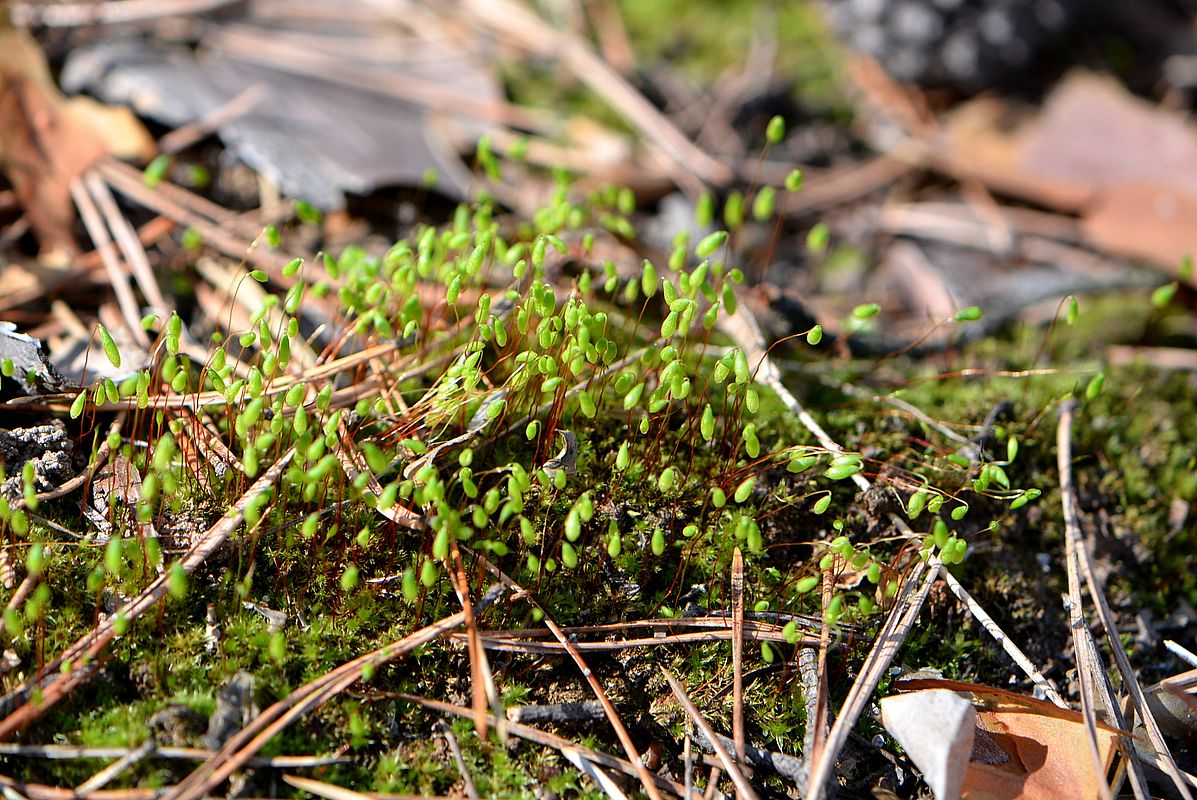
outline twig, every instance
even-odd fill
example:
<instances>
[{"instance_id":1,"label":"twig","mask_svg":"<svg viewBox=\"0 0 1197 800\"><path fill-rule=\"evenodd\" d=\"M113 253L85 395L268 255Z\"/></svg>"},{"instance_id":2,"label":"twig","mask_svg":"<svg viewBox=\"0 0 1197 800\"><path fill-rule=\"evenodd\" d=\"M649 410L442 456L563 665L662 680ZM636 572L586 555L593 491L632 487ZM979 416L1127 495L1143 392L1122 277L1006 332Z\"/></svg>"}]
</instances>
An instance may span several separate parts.
<instances>
[{"instance_id":1,"label":"twig","mask_svg":"<svg viewBox=\"0 0 1197 800\"><path fill-rule=\"evenodd\" d=\"M6 775L0 775L0 792L8 800L81 800L81 796L72 789L18 781ZM109 790L99 789L87 796L87 800L157 800L161 793L162 789L127 789Z\"/></svg>"},{"instance_id":2,"label":"twig","mask_svg":"<svg viewBox=\"0 0 1197 800\"><path fill-rule=\"evenodd\" d=\"M733 550L731 573L732 613L733 701L733 733L736 757L741 764L745 764L745 738L743 708L743 671L744 597L744 569L741 551L738 547Z\"/></svg>"},{"instance_id":3,"label":"twig","mask_svg":"<svg viewBox=\"0 0 1197 800\"><path fill-rule=\"evenodd\" d=\"M939 558L933 555L928 561L919 560L900 588L889 614L827 737L826 745L806 754L811 764L807 789L810 800L819 800L840 751L868 700L912 628L938 574ZM755 380L770 388L828 451L840 452L844 449L833 440L797 399L782 383L779 370L768 356L759 325L745 304L741 304L736 315L720 317L720 325L744 351L750 363L756 363ZM890 521L904 536L914 536L905 520L895 514L889 514ZM867 491L872 484L858 472L849 477L862 491Z\"/></svg>"},{"instance_id":4,"label":"twig","mask_svg":"<svg viewBox=\"0 0 1197 800\"><path fill-rule=\"evenodd\" d=\"M1197 653L1194 653L1178 643L1170 639L1163 642L1165 648L1184 661L1192 666L1197 667Z\"/></svg>"},{"instance_id":5,"label":"twig","mask_svg":"<svg viewBox=\"0 0 1197 800\"><path fill-rule=\"evenodd\" d=\"M220 126L251 111L267 97L264 86L254 83L223 104L209 112L199 119L174 129L160 138L158 144L159 150L163 153L174 154L186 149L217 130Z\"/></svg>"},{"instance_id":6,"label":"twig","mask_svg":"<svg viewBox=\"0 0 1197 800\"><path fill-rule=\"evenodd\" d=\"M685 789L684 796L688 798L691 794L693 783L693 763L692 744L691 727L688 725L685 732L684 739L683 755L684 771L684 783Z\"/></svg>"},{"instance_id":7,"label":"twig","mask_svg":"<svg viewBox=\"0 0 1197 800\"><path fill-rule=\"evenodd\" d=\"M240 231L238 218L207 200L164 181L151 190L143 184L139 175L135 170L112 159L106 159L95 167L117 191L139 204L198 232L206 243L234 259L243 259L270 274L271 278L288 289L294 281L283 276L283 267L290 258L281 253L253 246L257 233Z\"/></svg>"},{"instance_id":8,"label":"twig","mask_svg":"<svg viewBox=\"0 0 1197 800\"><path fill-rule=\"evenodd\" d=\"M690 173L707 182L726 186L734 177L731 169L696 146L624 79L596 54L589 45L568 34L553 29L525 7L508 0L464 0L461 5L471 21L480 23L523 48L544 57L555 57L582 82L590 87L648 139L661 148L682 171Z\"/></svg>"},{"instance_id":9,"label":"twig","mask_svg":"<svg viewBox=\"0 0 1197 800\"><path fill-rule=\"evenodd\" d=\"M328 800L367 800L371 796L356 791L313 779L290 775L283 775L283 781L303 791Z\"/></svg>"},{"instance_id":10,"label":"twig","mask_svg":"<svg viewBox=\"0 0 1197 800\"><path fill-rule=\"evenodd\" d=\"M800 793L805 793L805 781L806 763L804 759L782 753L772 752L755 747L750 744L746 746L746 764L768 770L793 783ZM726 750L735 746L731 739L715 734ZM698 740L699 746L714 752L713 748L704 737Z\"/></svg>"},{"instance_id":11,"label":"twig","mask_svg":"<svg viewBox=\"0 0 1197 800\"><path fill-rule=\"evenodd\" d=\"M893 607L843 704L827 738L827 743L813 758L807 785L807 799L818 800L835 764L835 760L874 690L914 624L936 578L939 559L935 555L929 563L918 560L910 575L900 588Z\"/></svg>"},{"instance_id":12,"label":"twig","mask_svg":"<svg viewBox=\"0 0 1197 800\"><path fill-rule=\"evenodd\" d=\"M8 601L5 608L5 613L17 610L32 593L40 581L41 576L40 573L31 573L27 574Z\"/></svg>"},{"instance_id":13,"label":"twig","mask_svg":"<svg viewBox=\"0 0 1197 800\"><path fill-rule=\"evenodd\" d=\"M1071 453L1071 425L1075 401L1065 401L1060 410L1060 419L1057 431L1057 458L1060 475L1061 497L1065 525L1066 563L1068 590L1064 598L1074 650L1081 696L1081 710L1085 722L1090 755L1095 773L1102 776L1098 782L1098 791L1102 800L1110 800L1113 794L1104 777L1106 767L1101 758L1097 734L1096 693L1100 675L1104 675L1105 668L1097 651L1096 642L1084 616L1079 573L1079 561L1075 549L1080 538L1079 517L1072 492ZM1107 708L1113 714L1115 708Z\"/></svg>"},{"instance_id":14,"label":"twig","mask_svg":"<svg viewBox=\"0 0 1197 800\"><path fill-rule=\"evenodd\" d=\"M805 757L802 773L802 784L804 796L809 777L809 768L811 755L814 751L818 726L816 724L819 714L820 677L818 671L818 652L815 648L807 646L800 649L798 655L798 663L803 689L804 705L807 723L805 727L802 750ZM821 737L825 739L825 732Z\"/></svg>"},{"instance_id":15,"label":"twig","mask_svg":"<svg viewBox=\"0 0 1197 800\"><path fill-rule=\"evenodd\" d=\"M608 768L618 770L631 777L638 777L641 771L630 762L612 755L578 745L556 735L521 723L511 722L508 730L514 736L564 752L568 750L576 750L588 760ZM471 709L427 698L400 693L398 697L426 708L465 718L472 718L473 713ZM681 797L686 797L683 785L651 774L651 779L658 788L673 792ZM492 719L490 724L496 724L497 720Z\"/></svg>"},{"instance_id":16,"label":"twig","mask_svg":"<svg viewBox=\"0 0 1197 800\"><path fill-rule=\"evenodd\" d=\"M121 212L108 186L95 170L89 170L83 177L83 185L96 203L121 252L145 298L149 301L152 311L162 319L166 319L168 305L159 288L145 250L133 228ZM148 344L148 337L142 344Z\"/></svg>"},{"instance_id":17,"label":"twig","mask_svg":"<svg viewBox=\"0 0 1197 800\"><path fill-rule=\"evenodd\" d=\"M480 796L464 761L458 742L449 725L442 720L438 726L447 743L462 779L465 793L469 800L481 800ZM485 721L482 728L486 729Z\"/></svg>"},{"instance_id":18,"label":"twig","mask_svg":"<svg viewBox=\"0 0 1197 800\"><path fill-rule=\"evenodd\" d=\"M450 546L445 565L465 615L464 622L471 673L471 693L475 730L480 739L485 739L488 732L488 706L493 709L496 717L502 721L502 706L499 700L484 647L481 643L477 621L472 611L468 581L456 539L450 537ZM504 727L501 722L500 737L505 738Z\"/></svg>"},{"instance_id":19,"label":"twig","mask_svg":"<svg viewBox=\"0 0 1197 800\"><path fill-rule=\"evenodd\" d=\"M804 753L809 763L820 763L820 754L825 750L830 726L829 718L830 690L827 659L831 638L830 621L827 611L832 599L834 588L834 578L829 570L824 570L821 576L821 586L820 599L822 612L820 634L817 645L814 671L816 678L813 706L813 715L808 718L807 723L809 727L807 739L809 746Z\"/></svg>"},{"instance_id":20,"label":"twig","mask_svg":"<svg viewBox=\"0 0 1197 800\"><path fill-rule=\"evenodd\" d=\"M561 724L590 721L603 717L602 704L592 701L552 704L535 704L511 707L506 710L506 718L512 722L527 724L549 723Z\"/></svg>"},{"instance_id":21,"label":"twig","mask_svg":"<svg viewBox=\"0 0 1197 800\"><path fill-rule=\"evenodd\" d=\"M701 732L706 736L720 762L735 786L740 797L746 800L757 800L757 795L740 770L736 761L734 761L707 722L691 701L684 688L667 668L662 667L662 672L678 702Z\"/></svg>"},{"instance_id":22,"label":"twig","mask_svg":"<svg viewBox=\"0 0 1197 800\"><path fill-rule=\"evenodd\" d=\"M655 631L681 629L696 629L717 631L726 634L725 639L730 640L732 628L729 618L715 613L701 617L685 617L670 619L648 619L625 622L565 627L561 629L573 640L583 636L606 636L612 634L625 634L633 630L643 629ZM520 629L503 631L489 631L484 635L493 640L552 639L552 632L545 629ZM745 630L766 640L773 641L772 634L780 634L782 627L778 624L747 618L745 622ZM817 629L808 618L793 617L794 621L801 627L809 631ZM778 620L791 621L788 614Z\"/></svg>"},{"instance_id":23,"label":"twig","mask_svg":"<svg viewBox=\"0 0 1197 800\"><path fill-rule=\"evenodd\" d=\"M731 630L716 630L714 631L676 634L646 638L639 638L614 641L581 642L571 640L570 646L581 652L610 652L645 647L659 647L665 645L720 641L734 641L736 637ZM491 632L480 636L481 643L489 650L525 653L558 653L568 650L567 646L559 642L517 641ZM752 640L785 644L790 642L778 626L768 630L754 630L747 632L746 637ZM816 644L818 640L812 637L801 637L795 641L801 644Z\"/></svg>"}]
</instances>

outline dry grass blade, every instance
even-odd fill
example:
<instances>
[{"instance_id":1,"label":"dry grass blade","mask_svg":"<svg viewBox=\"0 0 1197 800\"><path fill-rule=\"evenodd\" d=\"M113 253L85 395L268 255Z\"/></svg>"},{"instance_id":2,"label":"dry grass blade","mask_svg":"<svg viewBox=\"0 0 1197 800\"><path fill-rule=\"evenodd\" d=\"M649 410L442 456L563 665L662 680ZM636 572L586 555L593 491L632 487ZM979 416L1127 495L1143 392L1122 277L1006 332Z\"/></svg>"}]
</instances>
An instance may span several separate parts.
<instances>
[{"instance_id":1,"label":"dry grass blade","mask_svg":"<svg viewBox=\"0 0 1197 800\"><path fill-rule=\"evenodd\" d=\"M801 678L806 719L817 722L819 715L819 698L821 681L818 672L818 654L815 648L808 646L800 649L798 656L798 665ZM808 722L803 739L802 752L805 758L801 788L802 797L806 795L806 787L809 776L810 755L815 752L815 742L819 726L813 722ZM825 741L826 729L817 735L820 741Z\"/></svg>"},{"instance_id":2,"label":"dry grass blade","mask_svg":"<svg viewBox=\"0 0 1197 800\"><path fill-rule=\"evenodd\" d=\"M144 248L131 224L124 217L107 185L95 170L89 170L83 177L83 184L97 205L123 256L126 263L130 266L137 284L150 304L152 311L164 319L168 316L168 304L161 292Z\"/></svg>"},{"instance_id":3,"label":"dry grass blade","mask_svg":"<svg viewBox=\"0 0 1197 800\"><path fill-rule=\"evenodd\" d=\"M1163 642L1166 649L1190 665L1197 667L1197 653L1194 653L1173 640L1169 639Z\"/></svg>"},{"instance_id":4,"label":"dry grass blade","mask_svg":"<svg viewBox=\"0 0 1197 800\"><path fill-rule=\"evenodd\" d=\"M757 795L739 768L739 764L733 760L722 743L690 699L681 684L667 668L662 667L662 672L668 682L673 693L678 702L693 722L706 737L719 760L735 786L739 797L745 800L757 800Z\"/></svg>"},{"instance_id":5,"label":"dry grass blade","mask_svg":"<svg viewBox=\"0 0 1197 800\"><path fill-rule=\"evenodd\" d=\"M1105 668L1098 653L1095 640L1084 617L1076 549L1081 536L1072 485L1071 462L1071 425L1076 401L1068 401L1062 405L1057 433L1057 453L1066 536L1066 564L1068 591L1065 600L1077 669L1081 698L1081 709L1087 731L1087 736L1093 769L1100 774L1105 775L1105 766L1100 755L1097 727L1096 692ZM1110 800L1113 794L1103 777L1097 787L1102 800Z\"/></svg>"},{"instance_id":6,"label":"dry grass blade","mask_svg":"<svg viewBox=\"0 0 1197 800\"><path fill-rule=\"evenodd\" d=\"M806 754L811 765L807 797L819 799L840 751L866 703L912 628L938 574L939 557L930 558L931 571L927 572L928 562L919 560L899 590L891 610L827 738L825 746L816 746ZM756 364L755 379L772 390L787 407L827 450L834 452L843 450L781 382L780 371L768 356L759 324L745 305L741 304L736 315L721 317L719 325L745 352L751 364ZM903 535L914 537L904 519L890 513L889 520ZM863 491L867 491L872 484L858 472L849 477ZM820 696L828 690L822 675L817 690ZM816 730L816 743L820 733Z\"/></svg>"},{"instance_id":7,"label":"dry grass blade","mask_svg":"<svg viewBox=\"0 0 1197 800\"><path fill-rule=\"evenodd\" d=\"M829 731L829 696L830 692L827 658L831 640L831 625L826 611L831 601L834 588L834 580L830 572L824 571L821 577L821 585L820 600L823 611L814 667L815 682L813 700L808 696L808 706L814 711L808 718L808 726L805 755L809 766L825 748Z\"/></svg>"},{"instance_id":8,"label":"dry grass blade","mask_svg":"<svg viewBox=\"0 0 1197 800\"><path fill-rule=\"evenodd\" d=\"M743 644L744 622L744 569L742 553L738 547L733 552L731 580L732 608L733 704L733 735L737 760L742 764L746 764L745 753L745 739L743 707Z\"/></svg>"},{"instance_id":9,"label":"dry grass blade","mask_svg":"<svg viewBox=\"0 0 1197 800\"><path fill-rule=\"evenodd\" d=\"M124 757L133 751L129 748L119 747L93 747L66 745L32 745L0 743L0 755L11 757L40 758L55 760L96 759L116 759ZM351 759L341 756L281 756L270 758L256 758L250 761L251 766L282 768L302 768L328 766L349 763ZM215 751L202 748L164 746L155 748L153 752L154 757L172 760L205 760L211 758Z\"/></svg>"},{"instance_id":10,"label":"dry grass blade","mask_svg":"<svg viewBox=\"0 0 1197 800\"><path fill-rule=\"evenodd\" d=\"M553 29L525 7L509 0L465 0L462 5L471 20L482 24L523 48L538 55L556 58L582 82L591 88L646 137L660 148L682 170L706 182L725 185L733 178L732 170L695 145L661 113L593 51L589 44L566 33Z\"/></svg>"},{"instance_id":11,"label":"dry grass blade","mask_svg":"<svg viewBox=\"0 0 1197 800\"><path fill-rule=\"evenodd\" d=\"M468 800L481 800L479 794L463 758L458 742L450 727L442 721L438 726L442 735L445 739L463 782L463 787ZM483 720L483 730L485 730L488 720ZM474 721L477 727L477 716Z\"/></svg>"},{"instance_id":12,"label":"dry grass blade","mask_svg":"<svg viewBox=\"0 0 1197 800\"><path fill-rule=\"evenodd\" d=\"M1042 673L1007 635L978 602L974 599L945 566L941 565L939 570L940 576L950 589L988 633L997 641L1012 659L1053 704L1061 708L1069 707L1054 687Z\"/></svg>"},{"instance_id":13,"label":"dry grass blade","mask_svg":"<svg viewBox=\"0 0 1197 800\"><path fill-rule=\"evenodd\" d=\"M571 641L569 646L581 652L609 652L640 648L658 648L669 645L735 640L734 634L729 630L720 631L698 632L638 638L608 642L581 642ZM487 633L481 636L483 646L493 651L528 653L557 653L568 650L567 646L559 642L517 641ZM772 631L752 631L747 636L754 641L773 642L782 645L791 643L779 626ZM817 644L818 640L812 637L800 637L794 642L803 645Z\"/></svg>"},{"instance_id":14,"label":"dry grass blade","mask_svg":"<svg viewBox=\"0 0 1197 800\"><path fill-rule=\"evenodd\" d=\"M195 121L170 131L159 139L158 148L161 153L176 154L192 146L215 131L222 125L251 111L267 98L267 91L258 83L249 87L222 105Z\"/></svg>"},{"instance_id":15,"label":"dry grass blade","mask_svg":"<svg viewBox=\"0 0 1197 800\"><path fill-rule=\"evenodd\" d=\"M627 797L615 782L600 768L590 762L575 751L563 751L562 755L582 773L588 777L612 800L627 800Z\"/></svg>"},{"instance_id":16,"label":"dry grass blade","mask_svg":"<svg viewBox=\"0 0 1197 800\"><path fill-rule=\"evenodd\" d=\"M637 776L652 800L662 800L651 774L643 764L638 750L632 741L630 735L602 686L582 657L581 652L526 589L522 587L486 558L476 553L471 554L506 586L519 594L543 614L542 621L567 651L578 667L598 700L602 705L604 711L628 757L629 762L635 766Z\"/></svg>"},{"instance_id":17,"label":"dry grass blade","mask_svg":"<svg viewBox=\"0 0 1197 800\"><path fill-rule=\"evenodd\" d=\"M50 786L42 784L21 782L4 775L0 775L0 791L7 800L91 800L155 800L162 794L162 789L136 789L96 790L85 796L79 794L73 789Z\"/></svg>"},{"instance_id":18,"label":"dry grass blade","mask_svg":"<svg viewBox=\"0 0 1197 800\"><path fill-rule=\"evenodd\" d=\"M167 595L170 570L161 575L136 597L127 602L117 613L110 616L57 657L44 665L40 673L26 680L0 702L4 708L17 708L0 721L0 739L6 739L36 719L94 673L98 666L97 658L117 635L117 621L123 620L131 624L144 613L155 606ZM245 510L250 503L270 489L294 456L295 450L291 448L264 472L217 522L207 530L177 562L184 573L190 575L214 553L243 521ZM39 703L26 702L36 688L40 688L42 697ZM68 672L58 671L66 662L73 666ZM48 682L41 679L48 675Z\"/></svg>"},{"instance_id":19,"label":"dry grass blade","mask_svg":"<svg viewBox=\"0 0 1197 800\"><path fill-rule=\"evenodd\" d=\"M163 181L153 189L145 187L139 172L112 159L105 159L96 168L114 189L135 202L184 226L193 228L203 237L204 241L229 257L239 260L243 259L266 272L281 285L289 287L293 281L283 276L283 268L290 257L280 252L252 247L257 232L244 230L244 224L239 218L207 200Z\"/></svg>"},{"instance_id":20,"label":"dry grass blade","mask_svg":"<svg viewBox=\"0 0 1197 800\"><path fill-rule=\"evenodd\" d=\"M121 311L123 321L129 332L142 347L148 346L148 338L140 323L139 305L130 287L127 275L116 253L116 248L98 208L84 185L79 179L71 180L70 192L86 229L100 255Z\"/></svg>"},{"instance_id":21,"label":"dry grass blade","mask_svg":"<svg viewBox=\"0 0 1197 800\"><path fill-rule=\"evenodd\" d=\"M369 795L313 779L286 774L282 776L284 781L295 788L326 800L371 800Z\"/></svg>"},{"instance_id":22,"label":"dry grass blade","mask_svg":"<svg viewBox=\"0 0 1197 800\"><path fill-rule=\"evenodd\" d=\"M75 788L75 792L81 796L89 795L117 778L123 772L140 761L153 754L154 744L152 737L137 748L131 750L115 761L102 769L86 781Z\"/></svg>"},{"instance_id":23,"label":"dry grass blade","mask_svg":"<svg viewBox=\"0 0 1197 800\"><path fill-rule=\"evenodd\" d=\"M1097 609L1122 679L1130 694L1134 709L1142 720L1148 736L1165 773L1169 775L1181 797L1192 800L1193 796L1185 782L1175 762L1152 713L1117 632L1117 622L1093 567L1092 560L1081 534L1078 507L1071 472L1071 429L1076 402L1069 402L1062 407L1058 433L1058 464L1061 477L1061 489L1069 554L1070 598L1073 594L1072 581L1076 570L1083 571L1088 590ZM1139 783L1137 757L1132 748L1124 748L1131 751L1127 753L1137 795L1146 792L1145 782ZM1112 711L1119 726L1124 727L1127 723L1123 718L1118 704L1114 702Z\"/></svg>"},{"instance_id":24,"label":"dry grass blade","mask_svg":"<svg viewBox=\"0 0 1197 800\"><path fill-rule=\"evenodd\" d=\"M377 668L403 657L418 647L438 638L464 622L466 612L457 612L401 639L351 661L306 684L266 709L244 728L232 737L208 760L164 796L164 800L196 800L207 795L234 772L241 768L275 735L304 714L335 696L359 680L367 667ZM480 602L479 607L490 604L500 593L493 587Z\"/></svg>"}]
</instances>

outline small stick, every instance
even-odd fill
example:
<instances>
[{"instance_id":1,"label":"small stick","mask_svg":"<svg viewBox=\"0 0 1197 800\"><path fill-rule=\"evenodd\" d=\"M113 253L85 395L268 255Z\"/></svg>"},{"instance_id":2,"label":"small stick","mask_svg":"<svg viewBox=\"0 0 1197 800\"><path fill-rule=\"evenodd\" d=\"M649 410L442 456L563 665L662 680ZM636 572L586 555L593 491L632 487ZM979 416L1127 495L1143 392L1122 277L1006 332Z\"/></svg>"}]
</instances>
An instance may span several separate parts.
<instances>
[{"instance_id":1,"label":"small stick","mask_svg":"<svg viewBox=\"0 0 1197 800\"><path fill-rule=\"evenodd\" d=\"M601 704L592 701L554 704L539 704L511 707L506 710L506 717L511 722L527 724L547 723L556 724L583 722L601 718L604 713Z\"/></svg>"},{"instance_id":2,"label":"small stick","mask_svg":"<svg viewBox=\"0 0 1197 800\"><path fill-rule=\"evenodd\" d=\"M163 319L167 317L168 305L158 285L145 250L134 229L121 212L108 186L96 170L89 170L83 177L84 186L96 203L123 256L144 296L149 302L153 311Z\"/></svg>"},{"instance_id":3,"label":"small stick","mask_svg":"<svg viewBox=\"0 0 1197 800\"><path fill-rule=\"evenodd\" d=\"M215 131L222 125L253 110L266 96L266 92L262 84L253 84L220 106L214 109L199 119L175 129L161 137L158 142L159 150L164 153L175 154L189 147Z\"/></svg>"},{"instance_id":4,"label":"small stick","mask_svg":"<svg viewBox=\"0 0 1197 800\"><path fill-rule=\"evenodd\" d=\"M772 752L750 745L746 747L746 764L768 770L792 782L800 791L804 791L806 764L804 759L783 753ZM732 740L715 734L726 750L735 746ZM699 739L697 743L706 750L714 750L705 739Z\"/></svg>"},{"instance_id":5,"label":"small stick","mask_svg":"<svg viewBox=\"0 0 1197 800\"><path fill-rule=\"evenodd\" d=\"M804 775L804 784L808 777L810 760L813 752L817 727L815 723L819 714L820 677L818 671L818 651L812 647L803 647L798 653L798 664L803 686L803 696L807 723L804 735L802 751L805 758Z\"/></svg>"},{"instance_id":6,"label":"small stick","mask_svg":"<svg viewBox=\"0 0 1197 800\"><path fill-rule=\"evenodd\" d=\"M831 775L835 760L878 683L914 624L938 575L939 556L933 556L929 564L919 559L910 575L900 588L893 607L874 643L827 737L825 746L812 756L807 788L807 799L816 800L823 796L823 789Z\"/></svg>"},{"instance_id":7,"label":"small stick","mask_svg":"<svg viewBox=\"0 0 1197 800\"><path fill-rule=\"evenodd\" d=\"M1184 661L1192 666L1197 667L1197 653L1194 653L1178 643L1170 639L1163 642L1165 648Z\"/></svg>"},{"instance_id":8,"label":"small stick","mask_svg":"<svg viewBox=\"0 0 1197 800\"><path fill-rule=\"evenodd\" d=\"M115 747L91 747L68 745L31 745L0 742L0 755L13 757L40 758L52 760L105 759L122 758L133 752L133 748ZM278 756L267 758L254 758L249 763L250 767L301 768L328 766L351 763L352 759L340 756ZM203 748L183 747L156 747L153 753L155 757L171 760L205 760L212 757L215 751Z\"/></svg>"},{"instance_id":9,"label":"small stick","mask_svg":"<svg viewBox=\"0 0 1197 800\"><path fill-rule=\"evenodd\" d=\"M450 547L445 564L465 615L464 621L471 672L471 695L475 730L480 739L485 740L488 733L488 705L494 707L497 719L501 709L485 650L480 640L477 622L472 610L468 582L457 541L450 536Z\"/></svg>"},{"instance_id":10,"label":"small stick","mask_svg":"<svg viewBox=\"0 0 1197 800\"><path fill-rule=\"evenodd\" d=\"M684 775L685 797L689 798L691 795L693 779L692 739L689 726L687 726L684 739L683 760L684 758Z\"/></svg>"}]
</instances>

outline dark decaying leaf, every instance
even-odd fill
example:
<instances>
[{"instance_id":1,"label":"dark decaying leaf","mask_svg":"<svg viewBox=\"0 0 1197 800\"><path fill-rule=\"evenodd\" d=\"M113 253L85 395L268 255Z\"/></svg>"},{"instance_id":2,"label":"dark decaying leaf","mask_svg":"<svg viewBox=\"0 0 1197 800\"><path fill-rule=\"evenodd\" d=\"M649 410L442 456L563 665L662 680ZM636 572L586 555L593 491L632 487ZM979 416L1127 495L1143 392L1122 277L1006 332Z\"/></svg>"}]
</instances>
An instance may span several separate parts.
<instances>
[{"instance_id":1,"label":"dark decaying leaf","mask_svg":"<svg viewBox=\"0 0 1197 800\"><path fill-rule=\"evenodd\" d=\"M211 116L254 86L263 98L250 108L222 120L216 128L229 153L252 167L287 193L327 210L344 206L344 193L365 193L381 185L421 185L430 171L438 174L438 189L463 197L470 177L430 121L425 95L463 98L458 108L499 100L499 85L489 70L450 41L426 42L406 33L382 16L364 20L346 12L344 17L328 20L315 31L297 20L261 18L212 26L194 49L146 39L106 40L71 52L61 79L66 91L86 91L115 103L129 103L139 114L176 127Z\"/></svg>"},{"instance_id":2,"label":"dark decaying leaf","mask_svg":"<svg viewBox=\"0 0 1197 800\"><path fill-rule=\"evenodd\" d=\"M13 367L12 379L19 385L22 392L31 395L35 394L61 392L71 388L67 380L61 376L48 359L48 354L39 340L18 332L15 325L10 322L0 321L0 362L12 361ZM6 385L9 379L1 379Z\"/></svg>"},{"instance_id":3,"label":"dark decaying leaf","mask_svg":"<svg viewBox=\"0 0 1197 800\"><path fill-rule=\"evenodd\" d=\"M146 157L153 144L145 130L127 109L104 108L89 98L64 98L55 85L43 52L28 33L17 30L0 30L0 170L12 185L45 255L59 264L78 251L73 230L75 216L68 183L106 154L137 158Z\"/></svg>"}]
</instances>

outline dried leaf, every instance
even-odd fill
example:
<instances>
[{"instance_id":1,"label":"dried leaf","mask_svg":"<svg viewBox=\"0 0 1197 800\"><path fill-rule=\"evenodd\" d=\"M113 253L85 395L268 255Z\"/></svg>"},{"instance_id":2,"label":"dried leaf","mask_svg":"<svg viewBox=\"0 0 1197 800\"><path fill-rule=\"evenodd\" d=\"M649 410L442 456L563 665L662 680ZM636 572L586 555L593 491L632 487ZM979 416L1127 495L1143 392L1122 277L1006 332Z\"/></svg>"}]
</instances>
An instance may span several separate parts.
<instances>
[{"instance_id":1,"label":"dried leaf","mask_svg":"<svg viewBox=\"0 0 1197 800\"><path fill-rule=\"evenodd\" d=\"M217 131L229 152L255 169L288 195L302 198L325 210L342 208L345 192L364 193L388 184L420 185L435 172L440 191L464 197L471 178L442 133L432 125L433 109L470 113L502 99L498 79L451 38L433 43L409 34L365 4L345 4L344 13L316 33L305 26L302 16L256 19L252 12L235 22L208 25L199 50L143 40L108 41L74 49L63 68L63 85L70 91L88 90L110 102L129 103L141 114L168 125L180 126L218 117ZM221 112L251 89L266 99L228 116Z\"/></svg>"},{"instance_id":2,"label":"dried leaf","mask_svg":"<svg viewBox=\"0 0 1197 800\"><path fill-rule=\"evenodd\" d=\"M126 109L108 109L87 98L66 99L60 94L50 75L45 57L31 36L21 29L0 30L0 131L0 166L12 184L42 248L44 256L59 261L78 251L73 235L74 211L68 185L104 155L143 156L151 152L154 144L145 130Z\"/></svg>"},{"instance_id":3,"label":"dried leaf","mask_svg":"<svg viewBox=\"0 0 1197 800\"><path fill-rule=\"evenodd\" d=\"M19 384L25 394L53 393L63 391L70 387L69 382L61 376L49 360L46 350L39 340L18 332L15 323L0 321L0 362L12 361L13 368L12 380ZM0 378L0 385L10 379Z\"/></svg>"},{"instance_id":4,"label":"dried leaf","mask_svg":"<svg viewBox=\"0 0 1197 800\"><path fill-rule=\"evenodd\" d=\"M899 681L894 687L900 691L948 690L960 693L971 700L977 712L975 741L961 796L969 800L1054 800L1065 797L1096 797L1104 776L1093 772L1086 727L1080 713L1058 707L1050 703L992 687L938 679ZM1099 723L1098 730L1099 752L1107 770L1112 763L1120 731Z\"/></svg>"},{"instance_id":5,"label":"dried leaf","mask_svg":"<svg viewBox=\"0 0 1197 800\"><path fill-rule=\"evenodd\" d=\"M1082 221L1082 227L1087 238L1095 245L1111 252L1147 261L1175 272L1185 255L1197 254L1197 194L1180 187L1159 182L1134 182L1113 187L1103 193L1087 211Z\"/></svg>"}]
</instances>

